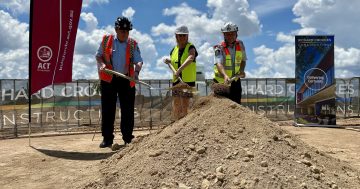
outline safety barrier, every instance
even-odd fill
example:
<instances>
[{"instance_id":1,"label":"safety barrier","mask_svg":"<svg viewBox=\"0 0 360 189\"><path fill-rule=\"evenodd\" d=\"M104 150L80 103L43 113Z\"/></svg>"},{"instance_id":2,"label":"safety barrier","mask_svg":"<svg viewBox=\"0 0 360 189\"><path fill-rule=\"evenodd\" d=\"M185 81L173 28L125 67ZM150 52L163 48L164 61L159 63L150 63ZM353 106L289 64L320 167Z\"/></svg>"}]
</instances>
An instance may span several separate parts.
<instances>
[{"instance_id":1,"label":"safety barrier","mask_svg":"<svg viewBox=\"0 0 360 189\"><path fill-rule=\"evenodd\" d=\"M58 134L73 132L82 132L99 130L99 125L101 121L101 107L100 96L95 86L98 80L77 80L73 82L55 85L44 88L37 93L31 96L31 127L34 134L48 133L50 132ZM248 107L257 114L261 114L271 119L278 120L287 120L292 119L295 107L295 79L291 78L262 78L260 79L251 78L242 80L243 91L242 100L242 105ZM29 101L27 89L28 81L16 79L4 79L0 81L0 94L1 99L0 106L0 138L18 137L27 134L28 131ZM161 90L157 89L151 90L142 85L137 85L134 114L135 112L135 128L140 129L144 128L149 129L171 123L171 99L171 92L167 90ZM360 81L359 77L344 79L336 79L337 118L360 117L360 100L359 95ZM210 86L213 80L207 80L197 83L196 87L198 92L196 96L208 96L211 92ZM165 89L171 87L171 80L143 80L156 88L161 88ZM115 125L119 125L121 115L117 111Z\"/></svg>"}]
</instances>

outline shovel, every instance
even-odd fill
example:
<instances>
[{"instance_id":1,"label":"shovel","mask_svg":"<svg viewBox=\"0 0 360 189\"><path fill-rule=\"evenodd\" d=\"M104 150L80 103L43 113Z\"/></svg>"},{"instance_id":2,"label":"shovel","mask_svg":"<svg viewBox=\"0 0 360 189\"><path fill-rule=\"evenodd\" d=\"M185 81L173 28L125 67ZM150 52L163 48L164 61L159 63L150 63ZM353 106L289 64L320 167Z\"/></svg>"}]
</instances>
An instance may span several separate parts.
<instances>
[{"instance_id":1,"label":"shovel","mask_svg":"<svg viewBox=\"0 0 360 189\"><path fill-rule=\"evenodd\" d=\"M110 70L106 68L105 67L102 71L106 72L106 73L122 77L123 78L127 79L134 82L147 86L150 89L156 89L158 90L162 88L155 88L153 87L149 84L145 82L138 80L135 79L124 74L117 72L113 70Z\"/></svg>"},{"instance_id":2,"label":"shovel","mask_svg":"<svg viewBox=\"0 0 360 189\"><path fill-rule=\"evenodd\" d=\"M157 88L153 87L149 84L143 81L139 80L137 80L124 74L117 72L113 70L110 70L106 68L105 67L102 71L106 72L106 73L122 77L123 78L127 79L136 83L138 83L144 85L150 90L163 90L167 91L176 89L174 87L166 88Z\"/></svg>"},{"instance_id":3,"label":"shovel","mask_svg":"<svg viewBox=\"0 0 360 189\"><path fill-rule=\"evenodd\" d=\"M173 74L177 73L176 72L175 68L173 67L171 63L166 63L171 70L172 70ZM184 83L181 77L176 78L179 79L180 83L185 84L187 83Z\"/></svg>"},{"instance_id":4,"label":"shovel","mask_svg":"<svg viewBox=\"0 0 360 189\"><path fill-rule=\"evenodd\" d=\"M183 81L181 77L176 78L181 82L176 85L170 88L173 90L175 90L180 91L184 93L188 93L188 94L196 92L196 91L186 83ZM173 74L177 73L176 72L175 68L173 67L171 63L166 63L171 70L172 70ZM186 94L183 96L187 96Z\"/></svg>"},{"instance_id":5,"label":"shovel","mask_svg":"<svg viewBox=\"0 0 360 189\"><path fill-rule=\"evenodd\" d=\"M233 81L238 78L242 78L242 76L238 74L235 75L229 80L227 84L223 83L225 84L217 83L213 83L211 86L211 88L215 95L224 96L228 96L230 93L230 86Z\"/></svg>"}]
</instances>

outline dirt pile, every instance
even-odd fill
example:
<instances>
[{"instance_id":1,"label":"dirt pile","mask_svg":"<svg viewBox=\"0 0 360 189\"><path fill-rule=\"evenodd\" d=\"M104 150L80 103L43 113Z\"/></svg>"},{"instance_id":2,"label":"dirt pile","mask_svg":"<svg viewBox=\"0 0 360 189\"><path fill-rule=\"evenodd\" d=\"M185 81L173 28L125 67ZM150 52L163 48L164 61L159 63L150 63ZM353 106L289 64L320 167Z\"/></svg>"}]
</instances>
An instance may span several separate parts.
<instances>
[{"instance_id":1,"label":"dirt pile","mask_svg":"<svg viewBox=\"0 0 360 189\"><path fill-rule=\"evenodd\" d=\"M236 104L229 100L212 97L204 97L199 99L192 112L182 119L153 134L139 138L132 144L122 149L111 157L103 161L101 172L95 180L88 184L83 188L122 188L126 189L139 188L183 188L280 188L358 188L360 184L360 173L347 164L329 156L309 146L264 117L255 114L243 107Z\"/></svg>"}]
</instances>

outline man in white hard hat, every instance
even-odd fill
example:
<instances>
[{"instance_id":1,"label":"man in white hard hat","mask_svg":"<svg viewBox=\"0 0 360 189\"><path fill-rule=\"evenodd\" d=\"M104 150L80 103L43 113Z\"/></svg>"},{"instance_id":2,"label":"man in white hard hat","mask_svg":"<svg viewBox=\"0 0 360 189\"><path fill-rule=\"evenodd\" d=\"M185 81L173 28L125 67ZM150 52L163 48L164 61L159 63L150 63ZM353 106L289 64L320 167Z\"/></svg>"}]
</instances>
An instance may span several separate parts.
<instances>
[{"instance_id":1,"label":"man in white hard hat","mask_svg":"<svg viewBox=\"0 0 360 189\"><path fill-rule=\"evenodd\" d=\"M181 26L175 29L175 36L177 44L170 52L170 58L165 58L163 63L170 64L174 67L176 71L173 76L173 80L172 81L174 86L180 83L180 79L184 82L191 87L195 87L196 75L196 58L198 54L194 45L188 41L189 29L185 26ZM184 96L184 93L179 94L178 91L173 91L173 111L175 119L179 119L183 117L187 114L187 110L189 106L189 100L192 96L191 93L187 93L187 96Z\"/></svg>"},{"instance_id":2,"label":"man in white hard hat","mask_svg":"<svg viewBox=\"0 0 360 189\"><path fill-rule=\"evenodd\" d=\"M224 41L219 44L214 46L215 57L214 74L215 74L214 81L216 83L221 83L230 84L230 92L227 97L241 105L241 96L242 90L240 78L244 78L245 74L244 69L245 69L247 57L246 56L245 47L242 41L237 39L238 26L230 22L229 22L224 24L224 25L221 29L224 37ZM238 77L231 82L230 78L234 77Z\"/></svg>"}]
</instances>

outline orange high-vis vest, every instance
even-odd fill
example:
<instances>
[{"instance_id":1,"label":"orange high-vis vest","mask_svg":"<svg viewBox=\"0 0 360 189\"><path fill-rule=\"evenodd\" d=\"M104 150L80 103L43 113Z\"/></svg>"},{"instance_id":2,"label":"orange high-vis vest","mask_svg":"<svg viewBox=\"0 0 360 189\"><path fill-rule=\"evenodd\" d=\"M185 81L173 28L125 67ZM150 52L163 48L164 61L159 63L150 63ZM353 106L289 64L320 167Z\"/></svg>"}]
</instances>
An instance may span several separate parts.
<instances>
[{"instance_id":1,"label":"orange high-vis vest","mask_svg":"<svg viewBox=\"0 0 360 189\"><path fill-rule=\"evenodd\" d=\"M114 37L113 35L104 35L101 45L103 49L103 54L102 56L107 69L113 70L112 61L112 48ZM134 53L134 49L136 48L137 42L133 39L128 37L126 51L126 55L125 60L126 58L125 69L128 70L129 77L134 77L134 63L130 61L132 60ZM103 71L99 71L99 75L100 79L107 82L111 82L112 80L112 75L104 72ZM131 81L130 82L130 86L133 87L135 86L135 82Z\"/></svg>"},{"instance_id":2,"label":"orange high-vis vest","mask_svg":"<svg viewBox=\"0 0 360 189\"><path fill-rule=\"evenodd\" d=\"M103 50L103 52L102 57L105 64L105 68L112 70L112 64L111 60L112 55L112 51L113 35L104 35L102 41L101 46ZM110 83L112 79L112 75L99 70L99 78L102 80Z\"/></svg>"}]
</instances>

